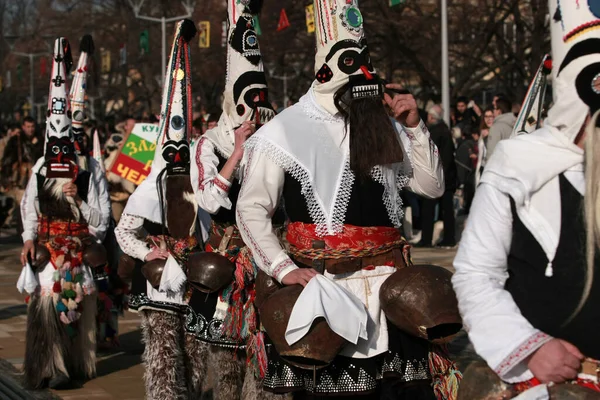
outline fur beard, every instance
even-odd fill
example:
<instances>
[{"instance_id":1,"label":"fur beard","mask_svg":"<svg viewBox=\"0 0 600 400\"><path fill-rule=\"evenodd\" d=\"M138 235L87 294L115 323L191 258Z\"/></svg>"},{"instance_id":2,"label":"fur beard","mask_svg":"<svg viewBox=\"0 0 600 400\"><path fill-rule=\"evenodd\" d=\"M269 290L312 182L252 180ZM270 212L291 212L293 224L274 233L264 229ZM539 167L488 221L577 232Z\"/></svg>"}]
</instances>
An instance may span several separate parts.
<instances>
[{"instance_id":1,"label":"fur beard","mask_svg":"<svg viewBox=\"0 0 600 400\"><path fill-rule=\"evenodd\" d=\"M188 400L188 387L186 379L183 348L184 344L183 322L181 316L159 311L142 311L142 332L145 348L142 358L145 365L144 377L146 390L146 396L148 400Z\"/></svg>"},{"instance_id":2,"label":"fur beard","mask_svg":"<svg viewBox=\"0 0 600 400\"><path fill-rule=\"evenodd\" d=\"M69 183L73 181L68 178L48 178L44 180L43 189L49 194L51 198L55 199L57 202L68 203L70 209L73 214L75 221L79 221L81 216L80 211L75 201L72 197L67 197L63 192L63 187Z\"/></svg>"},{"instance_id":3,"label":"fur beard","mask_svg":"<svg viewBox=\"0 0 600 400\"><path fill-rule=\"evenodd\" d=\"M166 212L168 229L171 236L176 239L183 239L194 235L197 212L198 207L196 202L191 184L190 177L185 175L177 175L175 176L167 176L166 181L166 198L167 208Z\"/></svg>"}]
</instances>

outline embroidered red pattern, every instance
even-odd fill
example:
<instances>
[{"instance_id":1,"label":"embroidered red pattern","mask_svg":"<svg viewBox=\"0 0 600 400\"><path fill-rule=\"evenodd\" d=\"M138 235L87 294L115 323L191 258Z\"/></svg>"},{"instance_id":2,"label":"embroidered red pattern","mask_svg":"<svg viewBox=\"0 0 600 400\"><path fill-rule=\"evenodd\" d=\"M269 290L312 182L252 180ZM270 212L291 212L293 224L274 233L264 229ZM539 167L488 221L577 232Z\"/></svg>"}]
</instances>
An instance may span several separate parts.
<instances>
[{"instance_id":1,"label":"embroidered red pattern","mask_svg":"<svg viewBox=\"0 0 600 400\"><path fill-rule=\"evenodd\" d=\"M542 332L538 332L529 338L520 346L504 359L495 370L498 375L502 376L513 367L531 354L543 344L552 339L550 336Z\"/></svg>"},{"instance_id":2,"label":"embroidered red pattern","mask_svg":"<svg viewBox=\"0 0 600 400\"><path fill-rule=\"evenodd\" d=\"M205 137L201 138L198 144L196 154L196 163L198 167L199 171L199 177L198 182L199 180L198 186L199 190L203 190L204 188L204 167L202 163L200 158L202 153L202 147L206 139Z\"/></svg>"},{"instance_id":3,"label":"embroidered red pattern","mask_svg":"<svg viewBox=\"0 0 600 400\"><path fill-rule=\"evenodd\" d=\"M218 177L215 177L213 180L214 185L216 186L225 192L229 192L230 187L219 179Z\"/></svg>"},{"instance_id":4,"label":"embroidered red pattern","mask_svg":"<svg viewBox=\"0 0 600 400\"><path fill-rule=\"evenodd\" d=\"M286 268L294 265L294 262L290 259L286 259L278 265L273 269L272 274L276 279L282 271Z\"/></svg>"}]
</instances>

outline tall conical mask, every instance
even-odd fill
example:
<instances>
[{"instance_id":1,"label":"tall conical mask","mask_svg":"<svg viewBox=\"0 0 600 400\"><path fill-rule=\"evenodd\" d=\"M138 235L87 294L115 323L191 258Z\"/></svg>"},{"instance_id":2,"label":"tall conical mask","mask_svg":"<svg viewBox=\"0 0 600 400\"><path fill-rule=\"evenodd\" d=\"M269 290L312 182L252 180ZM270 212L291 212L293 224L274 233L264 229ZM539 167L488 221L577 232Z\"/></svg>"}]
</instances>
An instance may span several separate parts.
<instances>
[{"instance_id":1,"label":"tall conical mask","mask_svg":"<svg viewBox=\"0 0 600 400\"><path fill-rule=\"evenodd\" d=\"M545 123L561 131L570 142L574 142L591 110L592 114L600 108L600 0L563 1L557 0L549 0L549 7L551 22L551 29L553 68L552 77L554 104Z\"/></svg>"},{"instance_id":2,"label":"tall conical mask","mask_svg":"<svg viewBox=\"0 0 600 400\"><path fill-rule=\"evenodd\" d=\"M73 171L71 167L76 158L71 129L71 110L67 95L66 77L72 64L71 51L67 38L60 37L55 40L53 58L52 71L49 89L48 106L46 123L45 144L44 155L46 163L48 177L71 176Z\"/></svg>"},{"instance_id":3,"label":"tall conical mask","mask_svg":"<svg viewBox=\"0 0 600 400\"><path fill-rule=\"evenodd\" d=\"M178 23L165 79L163 94L159 134L152 169L158 168L160 172L157 178L157 185L162 217L169 228L171 236L178 238L185 238L193 233L197 208L197 204L188 200L194 196L189 175L190 169L190 154L189 141L191 137L192 123L191 65L190 42L197 32L194 22L188 20L183 20ZM162 180L165 175L165 192L162 192Z\"/></svg>"},{"instance_id":4,"label":"tall conical mask","mask_svg":"<svg viewBox=\"0 0 600 400\"><path fill-rule=\"evenodd\" d=\"M87 81L89 64L94 51L94 43L91 35L84 35L80 42L80 54L76 70L74 76L69 97L72 111L72 129L76 151L77 155L84 155L89 149L85 148L85 132L83 127L83 123L86 117L85 100L87 88ZM87 157L80 157L80 166L87 170Z\"/></svg>"},{"instance_id":5,"label":"tall conical mask","mask_svg":"<svg viewBox=\"0 0 600 400\"><path fill-rule=\"evenodd\" d=\"M531 133L540 128L541 124L541 120L548 81L548 76L552 70L552 59L548 53L544 57L532 81L528 90L523 104L512 132L511 137Z\"/></svg>"},{"instance_id":6,"label":"tall conical mask","mask_svg":"<svg viewBox=\"0 0 600 400\"><path fill-rule=\"evenodd\" d=\"M335 93L347 84L351 85L351 93L353 97L374 97L383 96L383 87L371 62L363 27L363 17L358 6L358 0L314 0L316 44L317 51L315 58L315 80L313 87L316 98L320 105L332 114L336 114L338 110L334 102Z\"/></svg>"},{"instance_id":7,"label":"tall conical mask","mask_svg":"<svg viewBox=\"0 0 600 400\"><path fill-rule=\"evenodd\" d=\"M258 37L253 24L262 6L262 0L227 0L228 16L228 38L226 84L224 95L222 122L228 123L233 130L246 121L251 120L256 121L257 125L262 125L271 120L276 115L268 99L268 89L264 69L262 57L259 46Z\"/></svg>"}]
</instances>

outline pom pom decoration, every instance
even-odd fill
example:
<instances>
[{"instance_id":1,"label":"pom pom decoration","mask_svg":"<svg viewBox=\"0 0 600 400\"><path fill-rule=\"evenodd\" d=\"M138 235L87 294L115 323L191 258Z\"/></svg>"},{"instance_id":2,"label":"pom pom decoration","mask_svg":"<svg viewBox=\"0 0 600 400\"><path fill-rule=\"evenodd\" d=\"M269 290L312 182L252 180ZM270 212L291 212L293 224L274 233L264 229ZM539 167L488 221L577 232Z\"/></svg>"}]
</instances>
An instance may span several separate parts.
<instances>
[{"instance_id":1,"label":"pom pom decoration","mask_svg":"<svg viewBox=\"0 0 600 400\"><path fill-rule=\"evenodd\" d=\"M67 283L73 282L72 281L72 275L70 271L67 271L65 275L65 279Z\"/></svg>"},{"instance_id":2,"label":"pom pom decoration","mask_svg":"<svg viewBox=\"0 0 600 400\"><path fill-rule=\"evenodd\" d=\"M77 311L70 310L72 311L68 311L67 316L70 322L73 322L79 319L79 313L75 312Z\"/></svg>"},{"instance_id":3,"label":"pom pom decoration","mask_svg":"<svg viewBox=\"0 0 600 400\"><path fill-rule=\"evenodd\" d=\"M63 296L69 299L74 299L76 296L76 292L73 290L66 290L63 292Z\"/></svg>"},{"instance_id":4,"label":"pom pom decoration","mask_svg":"<svg viewBox=\"0 0 600 400\"><path fill-rule=\"evenodd\" d=\"M64 291L71 290L72 290L72 283L70 282L65 282L62 286L62 287Z\"/></svg>"},{"instance_id":5,"label":"pom pom decoration","mask_svg":"<svg viewBox=\"0 0 600 400\"><path fill-rule=\"evenodd\" d=\"M77 309L78 308L78 304L72 299L69 299L68 304L68 309L72 311Z\"/></svg>"},{"instance_id":6,"label":"pom pom decoration","mask_svg":"<svg viewBox=\"0 0 600 400\"><path fill-rule=\"evenodd\" d=\"M56 305L56 308L58 312L63 313L67 311L68 311L68 307L62 302L58 302Z\"/></svg>"},{"instance_id":7,"label":"pom pom decoration","mask_svg":"<svg viewBox=\"0 0 600 400\"><path fill-rule=\"evenodd\" d=\"M184 19L181 26L181 35L184 41L186 42L190 42L196 34L197 33L197 29L193 21L192 21L188 19Z\"/></svg>"},{"instance_id":8,"label":"pom pom decoration","mask_svg":"<svg viewBox=\"0 0 600 400\"><path fill-rule=\"evenodd\" d=\"M55 282L60 281L60 272L58 271L54 271L53 274L53 281Z\"/></svg>"},{"instance_id":9,"label":"pom pom decoration","mask_svg":"<svg viewBox=\"0 0 600 400\"><path fill-rule=\"evenodd\" d=\"M56 293L60 293L62 291L62 287L60 281L59 283L58 281L53 284L53 292Z\"/></svg>"},{"instance_id":10,"label":"pom pom decoration","mask_svg":"<svg viewBox=\"0 0 600 400\"><path fill-rule=\"evenodd\" d=\"M60 319L65 325L69 325L70 323L69 319L68 318L65 313L66 312L61 312L60 315Z\"/></svg>"}]
</instances>

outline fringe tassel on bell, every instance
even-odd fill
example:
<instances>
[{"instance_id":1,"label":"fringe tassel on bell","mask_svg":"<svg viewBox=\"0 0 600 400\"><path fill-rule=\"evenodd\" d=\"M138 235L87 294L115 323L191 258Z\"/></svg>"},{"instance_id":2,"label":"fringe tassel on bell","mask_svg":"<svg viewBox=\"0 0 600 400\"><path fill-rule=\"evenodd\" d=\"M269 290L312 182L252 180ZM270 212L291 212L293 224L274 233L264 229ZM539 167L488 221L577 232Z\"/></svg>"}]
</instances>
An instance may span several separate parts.
<instances>
[{"instance_id":1,"label":"fringe tassel on bell","mask_svg":"<svg viewBox=\"0 0 600 400\"><path fill-rule=\"evenodd\" d=\"M432 378L432 382L435 395L438 400L456 400L458 397L458 390L460 382L462 379L462 374L457 368L456 363L450 360L449 354L446 346L432 346L429 353L429 367Z\"/></svg>"}]
</instances>

